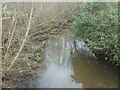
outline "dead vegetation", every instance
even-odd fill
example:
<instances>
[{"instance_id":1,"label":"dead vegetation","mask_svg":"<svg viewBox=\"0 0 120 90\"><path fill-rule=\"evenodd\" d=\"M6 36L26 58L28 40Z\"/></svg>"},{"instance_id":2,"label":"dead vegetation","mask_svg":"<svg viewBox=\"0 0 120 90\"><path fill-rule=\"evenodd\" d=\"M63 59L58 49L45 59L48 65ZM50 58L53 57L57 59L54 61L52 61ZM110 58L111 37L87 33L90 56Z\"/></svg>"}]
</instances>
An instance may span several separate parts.
<instances>
[{"instance_id":1,"label":"dead vegetation","mask_svg":"<svg viewBox=\"0 0 120 90\"><path fill-rule=\"evenodd\" d=\"M3 77L2 79L3 83L3 87L7 88L10 87L14 88L17 87L33 87L32 84L35 77L35 75L37 68L40 68L40 64L44 59L44 55L45 43L50 36L56 34L58 34L65 30L69 30L71 28L71 24L73 20L74 11L77 6L77 4L76 3L72 4L74 3L26 3L20 2L22 3L13 2L15 3L8 3L9 7L9 9L14 10L15 13L12 16L12 18L2 20L2 27L3 25L2 32L2 63L3 73L2 71ZM31 81L28 81L28 77L29 79ZM28 84L28 82L32 82ZM27 79L27 83L26 81Z\"/></svg>"}]
</instances>

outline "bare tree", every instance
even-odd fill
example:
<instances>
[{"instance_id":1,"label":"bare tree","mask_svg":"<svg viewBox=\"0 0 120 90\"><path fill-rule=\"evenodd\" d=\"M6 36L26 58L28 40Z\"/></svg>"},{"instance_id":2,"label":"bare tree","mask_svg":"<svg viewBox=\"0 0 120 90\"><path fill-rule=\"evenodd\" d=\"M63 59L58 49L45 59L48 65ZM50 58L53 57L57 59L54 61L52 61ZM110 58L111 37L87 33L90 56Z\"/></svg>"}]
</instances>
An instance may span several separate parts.
<instances>
[{"instance_id":1,"label":"bare tree","mask_svg":"<svg viewBox=\"0 0 120 90\"><path fill-rule=\"evenodd\" d=\"M2 20L2 24L3 28L2 27L3 32L2 39L2 43L3 51L2 58L3 64L2 62L3 68L3 85L6 87L10 87L6 81L5 77L6 78L11 75L15 78L14 73L15 73L18 75L25 75L22 73L31 73L35 72L35 69L33 68L37 68L42 61L43 59L44 48L46 40L48 39L51 34L58 33L65 30L70 28L71 20L73 20L69 17L72 17L75 9L76 5L73 5L73 6L69 4L67 8L67 4L59 3L34 3L36 2L30 3L21 2L17 2L15 3L7 3L11 12L12 9L13 13L13 14L12 18L4 20Z\"/></svg>"}]
</instances>

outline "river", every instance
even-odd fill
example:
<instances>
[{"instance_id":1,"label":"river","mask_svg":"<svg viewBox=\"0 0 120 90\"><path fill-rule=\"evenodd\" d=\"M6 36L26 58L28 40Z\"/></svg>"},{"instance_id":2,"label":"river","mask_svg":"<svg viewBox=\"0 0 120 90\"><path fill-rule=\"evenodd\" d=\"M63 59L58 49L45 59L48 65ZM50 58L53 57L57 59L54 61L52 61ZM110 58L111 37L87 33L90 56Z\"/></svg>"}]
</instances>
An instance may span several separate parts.
<instances>
[{"instance_id":1,"label":"river","mask_svg":"<svg viewBox=\"0 0 120 90\"><path fill-rule=\"evenodd\" d=\"M76 38L73 32L69 31L66 31L59 35L51 36L49 40L46 43L46 48L44 54L44 60L42 64L41 65L42 68L39 69L37 75L37 80L35 84L35 87L38 88L117 88L118 86L118 69L112 65L103 60L96 59L94 55L95 54L90 53L90 50L87 48L82 40Z\"/></svg>"}]
</instances>

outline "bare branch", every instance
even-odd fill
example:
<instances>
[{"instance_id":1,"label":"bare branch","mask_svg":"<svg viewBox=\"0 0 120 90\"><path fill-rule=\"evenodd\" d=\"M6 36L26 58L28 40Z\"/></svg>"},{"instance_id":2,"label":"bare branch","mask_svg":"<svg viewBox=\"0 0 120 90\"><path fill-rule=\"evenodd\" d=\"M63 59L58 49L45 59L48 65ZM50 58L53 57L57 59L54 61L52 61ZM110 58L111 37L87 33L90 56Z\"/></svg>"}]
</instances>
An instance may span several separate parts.
<instances>
[{"instance_id":1,"label":"bare branch","mask_svg":"<svg viewBox=\"0 0 120 90\"><path fill-rule=\"evenodd\" d=\"M10 65L8 69L9 70L10 70L16 61L20 54L24 46L29 32L31 25L32 18L33 12L33 3L32 3L30 15L28 23L27 30L25 36L25 38L24 38L20 48L17 54Z\"/></svg>"}]
</instances>

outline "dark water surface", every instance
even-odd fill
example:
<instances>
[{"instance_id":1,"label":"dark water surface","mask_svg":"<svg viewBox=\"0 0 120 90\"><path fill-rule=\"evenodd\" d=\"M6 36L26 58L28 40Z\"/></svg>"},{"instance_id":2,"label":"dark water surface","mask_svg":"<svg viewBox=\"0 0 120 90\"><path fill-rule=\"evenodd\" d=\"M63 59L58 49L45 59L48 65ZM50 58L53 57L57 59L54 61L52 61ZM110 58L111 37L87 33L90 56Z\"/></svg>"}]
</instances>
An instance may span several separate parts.
<instances>
[{"instance_id":1,"label":"dark water surface","mask_svg":"<svg viewBox=\"0 0 120 90\"><path fill-rule=\"evenodd\" d=\"M73 33L69 31L65 31L65 32L59 35L54 36L49 39L46 44L46 47L44 60L42 64L42 68L40 68L37 75L38 77L36 83L36 87L39 88L113 88L118 87L118 73L117 68L116 68L103 60L97 60L93 55L92 57L90 52L89 54L89 49L86 48L83 41L81 40L76 40L74 35Z\"/></svg>"}]
</instances>

